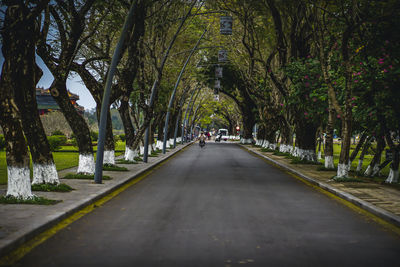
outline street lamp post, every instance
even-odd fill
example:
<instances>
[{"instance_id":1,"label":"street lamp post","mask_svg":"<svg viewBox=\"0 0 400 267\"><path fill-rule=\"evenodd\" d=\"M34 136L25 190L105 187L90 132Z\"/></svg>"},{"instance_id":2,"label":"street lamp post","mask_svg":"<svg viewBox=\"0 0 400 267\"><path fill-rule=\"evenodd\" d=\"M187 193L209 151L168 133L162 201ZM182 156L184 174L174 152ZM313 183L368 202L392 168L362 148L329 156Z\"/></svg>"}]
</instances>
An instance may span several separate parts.
<instances>
[{"instance_id":1,"label":"street lamp post","mask_svg":"<svg viewBox=\"0 0 400 267\"><path fill-rule=\"evenodd\" d=\"M111 91L111 87L114 74L119 61L121 57L121 53L123 52L123 44L129 32L129 30L132 26L134 21L134 15L136 7L136 0L132 2L128 15L125 20L123 28L117 45L114 52L109 70L108 72L102 100L99 127L99 134L96 158L95 172L94 179L95 183L102 184L102 171L104 155L105 133L106 132L107 116L109 105L109 100Z\"/></svg>"},{"instance_id":2,"label":"street lamp post","mask_svg":"<svg viewBox=\"0 0 400 267\"><path fill-rule=\"evenodd\" d=\"M183 104L185 100L185 96L188 91L188 90L190 87L188 86L184 91L184 92L180 101L180 107L176 121L175 125L174 134L174 141L173 145L174 149L176 146L176 142L178 131L179 123L181 119L181 116L183 108ZM182 142L183 137L181 137L181 143L183 143L183 140Z\"/></svg>"},{"instance_id":3,"label":"street lamp post","mask_svg":"<svg viewBox=\"0 0 400 267\"><path fill-rule=\"evenodd\" d=\"M195 45L187 58L186 62L182 68L180 73L177 79L173 92L172 92L168 107L165 121L163 141L163 146L162 153L165 154L166 152L166 147L168 131L168 126L170 114L170 110L172 107L173 102L175 97L176 91L186 67L191 57L194 53L204 35L207 31L207 29L205 29L201 36Z\"/></svg>"},{"instance_id":4,"label":"street lamp post","mask_svg":"<svg viewBox=\"0 0 400 267\"><path fill-rule=\"evenodd\" d=\"M200 92L201 87L199 86L197 90L198 90L194 99L191 103L190 101L186 110L184 119L182 129L182 137L184 136L185 128L187 124L188 118L189 117L194 104ZM196 90L194 90L191 100L192 100L194 94ZM187 141L186 139L185 137L185 141Z\"/></svg>"}]
</instances>

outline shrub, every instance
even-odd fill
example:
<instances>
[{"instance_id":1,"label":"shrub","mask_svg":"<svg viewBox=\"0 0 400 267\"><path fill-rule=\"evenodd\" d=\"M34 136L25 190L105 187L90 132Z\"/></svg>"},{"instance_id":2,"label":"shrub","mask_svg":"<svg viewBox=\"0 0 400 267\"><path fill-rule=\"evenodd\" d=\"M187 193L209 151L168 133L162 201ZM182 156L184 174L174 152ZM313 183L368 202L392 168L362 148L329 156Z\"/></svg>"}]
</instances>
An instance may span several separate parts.
<instances>
[{"instance_id":1,"label":"shrub","mask_svg":"<svg viewBox=\"0 0 400 267\"><path fill-rule=\"evenodd\" d=\"M63 144L65 144L65 143L67 139L65 136L61 136L57 135L58 136L51 136L47 137L50 147L51 151L55 151L60 149Z\"/></svg>"},{"instance_id":2,"label":"shrub","mask_svg":"<svg viewBox=\"0 0 400 267\"><path fill-rule=\"evenodd\" d=\"M92 131L90 131L90 134L92 141L98 141L98 132Z\"/></svg>"},{"instance_id":3,"label":"shrub","mask_svg":"<svg viewBox=\"0 0 400 267\"><path fill-rule=\"evenodd\" d=\"M3 135L0 135L0 151L4 149L6 145L5 139Z\"/></svg>"},{"instance_id":4,"label":"shrub","mask_svg":"<svg viewBox=\"0 0 400 267\"><path fill-rule=\"evenodd\" d=\"M65 135L62 131L58 130L56 130L52 132L51 135L52 136L65 136Z\"/></svg>"}]
</instances>

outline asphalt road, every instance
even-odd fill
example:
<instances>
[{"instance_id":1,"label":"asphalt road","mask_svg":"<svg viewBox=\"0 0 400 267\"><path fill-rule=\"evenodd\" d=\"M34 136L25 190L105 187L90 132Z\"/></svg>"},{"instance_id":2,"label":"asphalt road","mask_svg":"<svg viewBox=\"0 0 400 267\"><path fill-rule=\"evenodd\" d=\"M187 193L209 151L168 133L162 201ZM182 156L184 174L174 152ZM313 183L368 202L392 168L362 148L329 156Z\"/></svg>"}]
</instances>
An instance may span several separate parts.
<instances>
[{"instance_id":1,"label":"asphalt road","mask_svg":"<svg viewBox=\"0 0 400 267\"><path fill-rule=\"evenodd\" d=\"M104 205L64 229L26 255L17 265L22 266L202 266L352 266L400 266L400 237L336 201L297 180L233 144L209 143L201 150L196 143L156 170L144 180L128 189Z\"/></svg>"}]
</instances>

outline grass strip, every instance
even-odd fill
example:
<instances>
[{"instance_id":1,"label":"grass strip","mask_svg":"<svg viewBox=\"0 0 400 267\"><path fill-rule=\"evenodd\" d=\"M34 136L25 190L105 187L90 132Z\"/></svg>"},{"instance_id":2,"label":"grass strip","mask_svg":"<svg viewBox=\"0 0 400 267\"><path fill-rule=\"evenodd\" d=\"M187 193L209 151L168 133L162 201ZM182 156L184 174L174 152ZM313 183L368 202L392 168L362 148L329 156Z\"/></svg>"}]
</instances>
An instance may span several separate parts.
<instances>
[{"instance_id":1,"label":"grass strip","mask_svg":"<svg viewBox=\"0 0 400 267\"><path fill-rule=\"evenodd\" d=\"M70 174L72 173L68 174L62 179L79 179L94 180L94 175L78 174ZM102 178L104 180L111 180L111 177L106 175L103 175Z\"/></svg>"},{"instance_id":2,"label":"grass strip","mask_svg":"<svg viewBox=\"0 0 400 267\"><path fill-rule=\"evenodd\" d=\"M44 205L53 205L62 201L63 200L53 200L42 197L36 196L30 197L32 198L24 199L12 196L3 196L1 197L0 198L0 204L25 204Z\"/></svg>"},{"instance_id":3,"label":"grass strip","mask_svg":"<svg viewBox=\"0 0 400 267\"><path fill-rule=\"evenodd\" d=\"M287 153L278 151L274 151L273 155L280 156L285 156L285 157L290 155L290 153Z\"/></svg>"},{"instance_id":4,"label":"grass strip","mask_svg":"<svg viewBox=\"0 0 400 267\"><path fill-rule=\"evenodd\" d=\"M66 184L57 184L59 185L51 184L34 184L31 186L31 190L34 191L53 192L69 192L75 189Z\"/></svg>"},{"instance_id":5,"label":"grass strip","mask_svg":"<svg viewBox=\"0 0 400 267\"><path fill-rule=\"evenodd\" d=\"M139 157L135 157L134 160L137 161L143 161L143 159L142 158L138 156Z\"/></svg>"},{"instance_id":6,"label":"grass strip","mask_svg":"<svg viewBox=\"0 0 400 267\"><path fill-rule=\"evenodd\" d=\"M102 169L105 171L127 171L129 170L125 167L121 167L113 164L104 164Z\"/></svg>"},{"instance_id":7,"label":"grass strip","mask_svg":"<svg viewBox=\"0 0 400 267\"><path fill-rule=\"evenodd\" d=\"M332 176L332 181L337 182L353 182L364 183L365 181L361 179L350 177L340 177L334 176L333 178Z\"/></svg>"},{"instance_id":8,"label":"grass strip","mask_svg":"<svg viewBox=\"0 0 400 267\"><path fill-rule=\"evenodd\" d=\"M292 157L292 159L290 163L293 164L301 164L316 165L320 165L323 163L317 162L301 159L296 157Z\"/></svg>"},{"instance_id":9,"label":"grass strip","mask_svg":"<svg viewBox=\"0 0 400 267\"><path fill-rule=\"evenodd\" d=\"M138 162L134 161L124 160L126 159L122 159L115 161L119 164L138 164Z\"/></svg>"},{"instance_id":10,"label":"grass strip","mask_svg":"<svg viewBox=\"0 0 400 267\"><path fill-rule=\"evenodd\" d=\"M275 152L277 151L267 148L261 148L260 151L263 152Z\"/></svg>"},{"instance_id":11,"label":"grass strip","mask_svg":"<svg viewBox=\"0 0 400 267\"><path fill-rule=\"evenodd\" d=\"M336 171L336 168L327 168L324 166L319 166L317 169L317 171Z\"/></svg>"}]
</instances>

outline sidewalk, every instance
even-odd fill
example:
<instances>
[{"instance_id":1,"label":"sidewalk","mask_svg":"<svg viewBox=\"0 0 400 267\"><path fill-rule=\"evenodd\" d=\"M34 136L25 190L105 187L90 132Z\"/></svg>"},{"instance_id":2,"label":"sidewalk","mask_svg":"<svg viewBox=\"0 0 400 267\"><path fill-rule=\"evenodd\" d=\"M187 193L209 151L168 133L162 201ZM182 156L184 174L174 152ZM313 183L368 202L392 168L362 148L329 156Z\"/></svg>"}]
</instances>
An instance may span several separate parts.
<instances>
[{"instance_id":1,"label":"sidewalk","mask_svg":"<svg viewBox=\"0 0 400 267\"><path fill-rule=\"evenodd\" d=\"M16 204L4 204L0 205L0 212L1 216L0 225L0 258L34 237L55 225L59 222L80 210L84 208L138 177L158 165L190 144L178 145L175 149L171 149L165 154L159 154L158 157L148 157L148 163L138 162L138 164L117 164L126 168L130 171L104 171L103 174L113 178L110 180L103 180L103 184L97 184L90 180L81 180L61 179L61 182L69 185L76 190L67 193L51 192L34 192L36 195L45 197L49 199L62 200L62 202L50 206L40 205ZM77 167L59 171L59 177L62 178L68 173L75 173ZM6 186L0 186L0 195L6 195Z\"/></svg>"},{"instance_id":2,"label":"sidewalk","mask_svg":"<svg viewBox=\"0 0 400 267\"><path fill-rule=\"evenodd\" d=\"M317 166L313 165L297 164L291 164L290 159L280 156L273 155L273 152L261 152L261 148L248 145L240 145L244 148L255 154L259 155L267 160L317 186L364 209L386 221L400 227L400 191L387 185L370 182L366 182L362 183L358 182L348 182L344 183L332 181L331 178L336 175L336 172L330 171L317 171Z\"/></svg>"}]
</instances>

